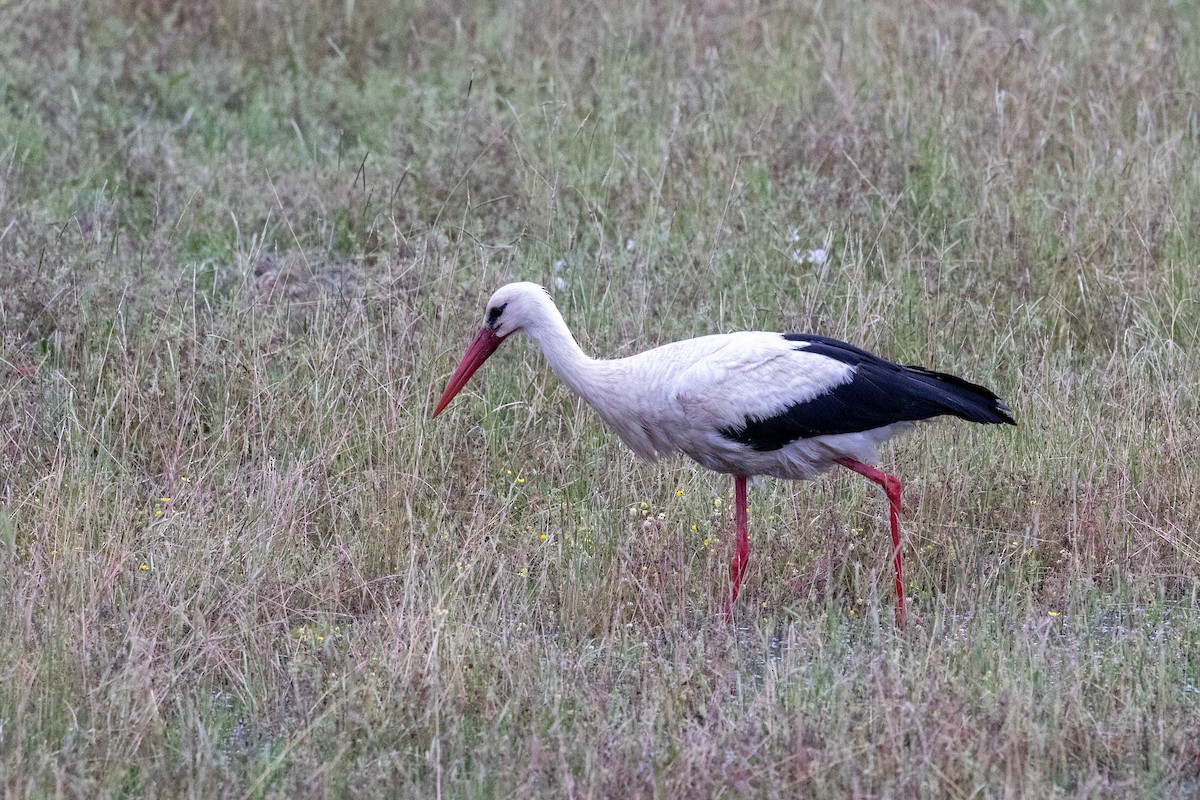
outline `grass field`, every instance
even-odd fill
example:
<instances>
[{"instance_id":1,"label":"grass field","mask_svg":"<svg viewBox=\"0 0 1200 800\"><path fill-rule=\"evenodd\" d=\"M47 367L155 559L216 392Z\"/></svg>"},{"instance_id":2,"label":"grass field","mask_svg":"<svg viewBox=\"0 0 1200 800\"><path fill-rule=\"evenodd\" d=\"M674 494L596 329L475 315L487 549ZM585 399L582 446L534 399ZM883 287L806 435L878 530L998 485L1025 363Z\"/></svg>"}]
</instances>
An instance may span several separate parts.
<instances>
[{"instance_id":1,"label":"grass field","mask_svg":"<svg viewBox=\"0 0 1200 800\"><path fill-rule=\"evenodd\" d=\"M243 0L50 0L0 5L0 635L0 778L6 797L251 798L332 797L973 797L1151 798L1200 794L1200 45L1200 4L1177 2L830 3L553 1L278 4ZM1021 426L931 425L888 448L883 465L906 480L904 526L914 626L894 628L885 499L846 470L808 485L766 481L750 497L753 562L734 626L720 616L729 555L731 482L683 460L641 464L552 376L528 343L504 347L442 418L427 417L496 286L516 278L547 284L588 352L612 357L691 335L755 328L817 332L982 382L1009 399Z\"/></svg>"}]
</instances>

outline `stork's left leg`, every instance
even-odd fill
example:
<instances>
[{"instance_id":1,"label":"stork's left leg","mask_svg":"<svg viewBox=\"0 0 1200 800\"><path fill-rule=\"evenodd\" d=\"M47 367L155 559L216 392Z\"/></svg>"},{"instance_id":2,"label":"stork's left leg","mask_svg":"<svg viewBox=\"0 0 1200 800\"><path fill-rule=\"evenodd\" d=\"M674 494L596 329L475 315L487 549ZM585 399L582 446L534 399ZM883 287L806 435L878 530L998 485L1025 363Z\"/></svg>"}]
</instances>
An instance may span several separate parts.
<instances>
[{"instance_id":1,"label":"stork's left leg","mask_svg":"<svg viewBox=\"0 0 1200 800\"><path fill-rule=\"evenodd\" d=\"M739 593L740 585L748 564L749 554L747 497L747 476L737 475L735 479L735 524L736 530L735 551L730 564L731 586L725 609L727 622L731 620L733 606Z\"/></svg>"},{"instance_id":2,"label":"stork's left leg","mask_svg":"<svg viewBox=\"0 0 1200 800\"><path fill-rule=\"evenodd\" d=\"M899 532L899 519L901 488L901 483L896 477L871 466L850 458L839 458L835 462L854 471L881 486L887 495L890 506L890 519L893 544L893 556L895 571L895 587L897 598L897 605L895 610L896 624L900 627L904 627L906 611L902 572L901 546Z\"/></svg>"}]
</instances>

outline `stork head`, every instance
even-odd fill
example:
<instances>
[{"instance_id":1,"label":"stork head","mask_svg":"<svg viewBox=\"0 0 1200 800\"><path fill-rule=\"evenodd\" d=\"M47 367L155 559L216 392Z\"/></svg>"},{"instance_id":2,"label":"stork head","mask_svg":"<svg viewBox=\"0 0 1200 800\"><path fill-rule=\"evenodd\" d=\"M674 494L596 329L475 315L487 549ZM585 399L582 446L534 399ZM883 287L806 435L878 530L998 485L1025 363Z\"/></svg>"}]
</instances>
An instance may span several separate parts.
<instances>
[{"instance_id":1,"label":"stork head","mask_svg":"<svg viewBox=\"0 0 1200 800\"><path fill-rule=\"evenodd\" d=\"M506 337L514 333L536 327L555 307L546 290L538 284L527 282L519 282L505 285L495 292L487 303L483 326L468 347L458 367L450 379L433 412L432 417L438 416Z\"/></svg>"}]
</instances>

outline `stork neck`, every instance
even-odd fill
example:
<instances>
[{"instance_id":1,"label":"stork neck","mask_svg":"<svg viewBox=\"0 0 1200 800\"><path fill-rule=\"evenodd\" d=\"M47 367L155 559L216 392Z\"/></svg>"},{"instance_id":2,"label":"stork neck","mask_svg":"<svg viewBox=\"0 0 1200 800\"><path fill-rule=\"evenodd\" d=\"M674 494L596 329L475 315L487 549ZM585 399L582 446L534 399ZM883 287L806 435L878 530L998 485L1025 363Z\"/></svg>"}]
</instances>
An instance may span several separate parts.
<instances>
[{"instance_id":1,"label":"stork neck","mask_svg":"<svg viewBox=\"0 0 1200 800\"><path fill-rule=\"evenodd\" d=\"M572 391L586 398L590 395L596 366L600 363L584 353L558 311L554 308L554 313L550 315L538 325L527 327L525 332L538 344L551 368Z\"/></svg>"}]
</instances>

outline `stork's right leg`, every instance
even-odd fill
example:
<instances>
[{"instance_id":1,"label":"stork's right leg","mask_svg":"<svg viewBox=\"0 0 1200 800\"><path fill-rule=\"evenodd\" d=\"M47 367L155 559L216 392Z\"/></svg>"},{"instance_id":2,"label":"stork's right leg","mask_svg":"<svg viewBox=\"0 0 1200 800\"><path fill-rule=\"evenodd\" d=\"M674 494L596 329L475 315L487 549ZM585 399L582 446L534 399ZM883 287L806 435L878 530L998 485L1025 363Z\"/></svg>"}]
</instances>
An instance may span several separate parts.
<instances>
[{"instance_id":1,"label":"stork's right leg","mask_svg":"<svg viewBox=\"0 0 1200 800\"><path fill-rule=\"evenodd\" d=\"M901 488L901 483L896 477L871 466L850 458L840 458L835 462L854 471L881 486L887 495L890 506L890 520L893 545L893 556L895 571L895 587L897 598L895 614L897 627L903 627L905 623L906 608L902 574L901 546L899 532L899 519Z\"/></svg>"}]
</instances>

